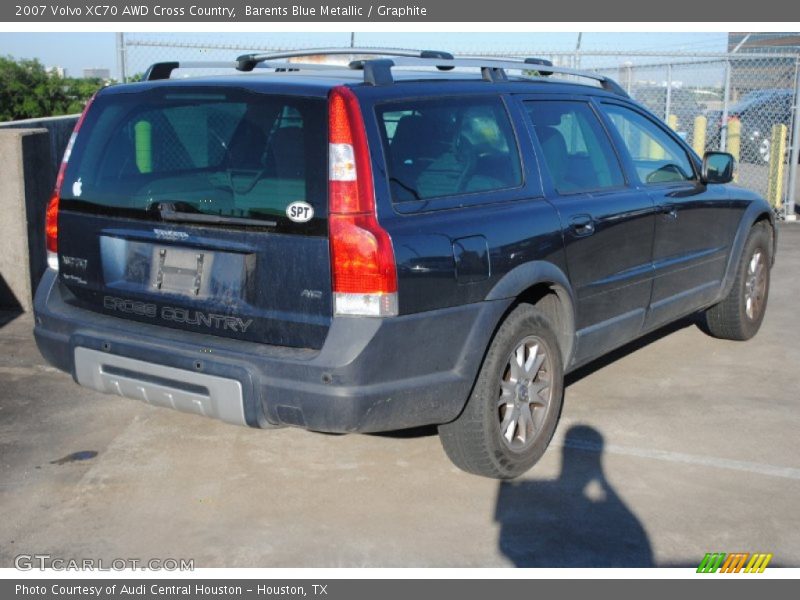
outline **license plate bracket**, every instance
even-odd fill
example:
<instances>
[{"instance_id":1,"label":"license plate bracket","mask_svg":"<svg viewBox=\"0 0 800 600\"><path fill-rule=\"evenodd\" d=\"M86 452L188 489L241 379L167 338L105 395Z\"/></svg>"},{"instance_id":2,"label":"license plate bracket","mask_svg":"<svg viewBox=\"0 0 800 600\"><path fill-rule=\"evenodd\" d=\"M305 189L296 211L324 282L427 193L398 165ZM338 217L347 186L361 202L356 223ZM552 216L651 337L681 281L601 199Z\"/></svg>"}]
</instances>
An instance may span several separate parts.
<instances>
[{"instance_id":1,"label":"license plate bracket","mask_svg":"<svg viewBox=\"0 0 800 600\"><path fill-rule=\"evenodd\" d=\"M163 292L179 294L196 297L204 297L208 295L208 275L213 265L214 253L209 251L166 246L154 246L151 262L151 287Z\"/></svg>"}]
</instances>

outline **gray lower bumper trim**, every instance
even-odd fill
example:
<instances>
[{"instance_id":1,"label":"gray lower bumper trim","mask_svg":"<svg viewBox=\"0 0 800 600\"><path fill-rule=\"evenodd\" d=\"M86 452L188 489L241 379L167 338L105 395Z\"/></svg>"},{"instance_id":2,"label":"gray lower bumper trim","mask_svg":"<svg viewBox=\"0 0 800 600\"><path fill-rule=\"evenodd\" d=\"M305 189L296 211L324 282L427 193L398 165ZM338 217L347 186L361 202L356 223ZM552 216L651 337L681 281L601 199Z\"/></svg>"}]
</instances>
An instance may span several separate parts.
<instances>
[{"instance_id":1,"label":"gray lower bumper trim","mask_svg":"<svg viewBox=\"0 0 800 600\"><path fill-rule=\"evenodd\" d=\"M155 364L77 346L75 350L75 372L78 383L98 391L140 400L155 405L216 418L233 424L246 426L242 387L240 381Z\"/></svg>"}]
</instances>

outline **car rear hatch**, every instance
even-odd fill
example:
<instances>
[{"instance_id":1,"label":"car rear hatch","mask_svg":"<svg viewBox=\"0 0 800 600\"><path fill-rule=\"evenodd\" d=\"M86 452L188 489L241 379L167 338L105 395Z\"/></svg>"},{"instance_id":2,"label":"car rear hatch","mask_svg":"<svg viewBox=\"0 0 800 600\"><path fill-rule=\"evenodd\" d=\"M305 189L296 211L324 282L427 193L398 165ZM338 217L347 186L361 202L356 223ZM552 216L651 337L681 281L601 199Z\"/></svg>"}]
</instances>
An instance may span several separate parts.
<instances>
[{"instance_id":1,"label":"car rear hatch","mask_svg":"<svg viewBox=\"0 0 800 600\"><path fill-rule=\"evenodd\" d=\"M67 153L57 197L57 237L59 277L79 306L116 317L202 333L286 346L321 348L333 317L327 206L328 183L327 98L276 94L243 87L172 81L161 85L141 85L100 92L85 115L73 145Z\"/></svg>"}]
</instances>

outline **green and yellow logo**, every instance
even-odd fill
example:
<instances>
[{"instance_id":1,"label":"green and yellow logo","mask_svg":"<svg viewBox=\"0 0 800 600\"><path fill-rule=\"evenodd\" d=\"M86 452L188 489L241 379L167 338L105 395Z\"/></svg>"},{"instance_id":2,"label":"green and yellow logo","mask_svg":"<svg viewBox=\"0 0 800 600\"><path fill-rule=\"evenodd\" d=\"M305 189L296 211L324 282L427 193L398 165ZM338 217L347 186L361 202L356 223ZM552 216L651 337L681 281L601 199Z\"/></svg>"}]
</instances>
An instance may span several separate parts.
<instances>
[{"instance_id":1,"label":"green and yellow logo","mask_svg":"<svg viewBox=\"0 0 800 600\"><path fill-rule=\"evenodd\" d=\"M748 573L763 573L773 556L771 553L732 553L728 554L719 552L717 553L706 553L697 569L696 573L737 573L741 572Z\"/></svg>"}]
</instances>

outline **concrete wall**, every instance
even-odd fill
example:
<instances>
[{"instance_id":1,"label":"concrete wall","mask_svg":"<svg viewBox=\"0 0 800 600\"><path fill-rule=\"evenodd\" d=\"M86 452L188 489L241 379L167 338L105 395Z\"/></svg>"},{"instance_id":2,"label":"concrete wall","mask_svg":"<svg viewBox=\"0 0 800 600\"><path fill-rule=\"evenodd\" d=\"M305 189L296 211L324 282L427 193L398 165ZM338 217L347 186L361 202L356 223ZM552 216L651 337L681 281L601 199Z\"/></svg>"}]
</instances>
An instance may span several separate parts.
<instances>
[{"instance_id":1,"label":"concrete wall","mask_svg":"<svg viewBox=\"0 0 800 600\"><path fill-rule=\"evenodd\" d=\"M80 115L68 115L56 117L5 122L0 122L0 131L7 129L46 129L50 134L50 161L48 167L54 182L68 141L74 127Z\"/></svg>"},{"instance_id":2,"label":"concrete wall","mask_svg":"<svg viewBox=\"0 0 800 600\"><path fill-rule=\"evenodd\" d=\"M47 129L0 128L0 308L29 311L32 307L33 292L46 266L46 253L44 243L44 216L47 203L55 182L51 152L51 137Z\"/></svg>"},{"instance_id":3,"label":"concrete wall","mask_svg":"<svg viewBox=\"0 0 800 600\"><path fill-rule=\"evenodd\" d=\"M79 115L24 120L0 123L0 309L22 310L29 311L32 307L32 297L46 266L46 253L44 245L44 216L66 146Z\"/></svg>"}]
</instances>

